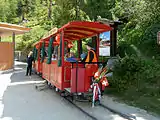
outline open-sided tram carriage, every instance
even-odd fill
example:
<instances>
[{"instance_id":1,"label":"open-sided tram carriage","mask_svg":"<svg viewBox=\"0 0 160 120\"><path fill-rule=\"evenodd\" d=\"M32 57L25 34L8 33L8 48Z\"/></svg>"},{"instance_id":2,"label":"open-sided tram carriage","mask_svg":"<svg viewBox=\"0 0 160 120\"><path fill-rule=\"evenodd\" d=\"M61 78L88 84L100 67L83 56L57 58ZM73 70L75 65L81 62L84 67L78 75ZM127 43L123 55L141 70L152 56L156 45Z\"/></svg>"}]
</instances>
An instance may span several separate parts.
<instances>
[{"instance_id":1,"label":"open-sided tram carriage","mask_svg":"<svg viewBox=\"0 0 160 120\"><path fill-rule=\"evenodd\" d=\"M98 70L98 66L99 60L95 63L91 63L81 62L81 55L84 51L82 47L83 41L84 39L88 38L92 38L91 41L94 49L96 53L97 59L99 58L99 51L100 33L106 32L107 31L111 31L113 28L108 25L97 22L75 21L77 22L70 22L59 29L57 31L46 37L41 39L38 43L34 44L38 52L37 57L35 68L37 72L42 74L42 77L48 81L51 85L56 87L58 90L62 91L66 91L72 95L87 95L88 93L92 93L92 90L90 86L92 83L92 78L97 70ZM65 60L65 55L66 53L71 51L71 47L70 44L78 45L77 46L77 56L76 58L77 62L69 62Z\"/></svg>"},{"instance_id":2,"label":"open-sided tram carriage","mask_svg":"<svg viewBox=\"0 0 160 120\"><path fill-rule=\"evenodd\" d=\"M34 67L37 74L38 72L38 74L42 73L42 65L40 61L40 50L42 46L42 42L38 42L34 44L34 48L35 46L34 51L35 52L36 50L36 54L38 55L36 55ZM35 54L35 53L34 52L34 54Z\"/></svg>"},{"instance_id":3,"label":"open-sided tram carriage","mask_svg":"<svg viewBox=\"0 0 160 120\"><path fill-rule=\"evenodd\" d=\"M49 35L42 38L42 39L34 44L34 49L35 47L34 51L35 55L34 53L35 56L36 53L36 57L34 56L35 58L35 63L34 67L36 72L37 73L41 75L42 73L42 64L43 62L41 54L42 49L44 46L44 48L49 46L49 41L51 36ZM55 28L51 30L52 34L55 34L56 33L58 29L56 28ZM54 45L52 46L58 45L58 43L56 42L51 43Z\"/></svg>"}]
</instances>

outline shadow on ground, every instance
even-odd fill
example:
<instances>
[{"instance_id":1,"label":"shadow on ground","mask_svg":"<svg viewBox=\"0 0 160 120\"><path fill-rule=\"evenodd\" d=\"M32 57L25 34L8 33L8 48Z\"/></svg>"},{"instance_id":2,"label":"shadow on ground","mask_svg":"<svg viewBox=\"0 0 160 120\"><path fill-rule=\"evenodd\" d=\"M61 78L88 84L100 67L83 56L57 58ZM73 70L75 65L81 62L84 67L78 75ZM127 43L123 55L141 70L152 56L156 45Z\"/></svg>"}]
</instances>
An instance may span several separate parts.
<instances>
[{"instance_id":1,"label":"shadow on ground","mask_svg":"<svg viewBox=\"0 0 160 120\"><path fill-rule=\"evenodd\" d=\"M38 76L34 74L30 77L29 76L25 76L25 67L24 65L20 65L17 67L22 69L20 70L14 71L9 77L8 83L5 83L6 87L3 94L2 98L0 98L0 120L90 120L90 119L73 106L66 101L61 97L51 90L49 89L43 91L39 91L35 89L35 83L33 82L42 81L42 79ZM109 113L106 113L107 116L105 120L124 120L119 118L118 118L108 112ZM90 109L94 110L93 109L89 107L89 111ZM101 114L101 111L100 113L97 114Z\"/></svg>"}]
</instances>

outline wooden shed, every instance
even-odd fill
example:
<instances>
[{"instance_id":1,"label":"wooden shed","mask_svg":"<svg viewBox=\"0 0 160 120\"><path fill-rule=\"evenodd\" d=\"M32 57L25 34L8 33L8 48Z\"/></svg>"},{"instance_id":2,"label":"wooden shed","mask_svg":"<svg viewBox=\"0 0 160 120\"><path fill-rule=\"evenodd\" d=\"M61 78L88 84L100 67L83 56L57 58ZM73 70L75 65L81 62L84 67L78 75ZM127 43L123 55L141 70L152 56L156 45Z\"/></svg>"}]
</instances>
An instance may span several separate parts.
<instances>
[{"instance_id":1,"label":"wooden shed","mask_svg":"<svg viewBox=\"0 0 160 120\"><path fill-rule=\"evenodd\" d=\"M15 35L24 34L24 33L29 31L30 29L31 28L27 28L22 26L12 24L4 23L0 22L0 70L5 70L9 69L14 68L14 60L15 52L14 54L15 48ZM2 38L4 37L8 37L6 36L12 36L12 42L2 42Z\"/></svg>"}]
</instances>

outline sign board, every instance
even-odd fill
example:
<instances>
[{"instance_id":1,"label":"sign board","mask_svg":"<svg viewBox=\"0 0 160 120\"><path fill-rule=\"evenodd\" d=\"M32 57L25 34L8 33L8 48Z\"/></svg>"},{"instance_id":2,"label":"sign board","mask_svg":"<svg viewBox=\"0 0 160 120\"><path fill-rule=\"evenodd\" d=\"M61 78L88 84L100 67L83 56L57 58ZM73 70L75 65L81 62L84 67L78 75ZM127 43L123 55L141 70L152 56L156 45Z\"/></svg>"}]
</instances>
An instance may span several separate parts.
<instances>
[{"instance_id":1,"label":"sign board","mask_svg":"<svg viewBox=\"0 0 160 120\"><path fill-rule=\"evenodd\" d=\"M100 44L99 49L99 55L102 56L110 56L110 32L105 32L101 34L100 35L100 43L99 46Z\"/></svg>"},{"instance_id":2,"label":"sign board","mask_svg":"<svg viewBox=\"0 0 160 120\"><path fill-rule=\"evenodd\" d=\"M56 28L51 29L49 32L44 35L42 39L44 39L54 34L58 31L58 28L54 27Z\"/></svg>"},{"instance_id":3,"label":"sign board","mask_svg":"<svg viewBox=\"0 0 160 120\"><path fill-rule=\"evenodd\" d=\"M157 44L160 45L160 30L157 34Z\"/></svg>"},{"instance_id":4,"label":"sign board","mask_svg":"<svg viewBox=\"0 0 160 120\"><path fill-rule=\"evenodd\" d=\"M110 46L106 46L108 47L103 47L99 48L99 55L102 56L110 56Z\"/></svg>"}]
</instances>

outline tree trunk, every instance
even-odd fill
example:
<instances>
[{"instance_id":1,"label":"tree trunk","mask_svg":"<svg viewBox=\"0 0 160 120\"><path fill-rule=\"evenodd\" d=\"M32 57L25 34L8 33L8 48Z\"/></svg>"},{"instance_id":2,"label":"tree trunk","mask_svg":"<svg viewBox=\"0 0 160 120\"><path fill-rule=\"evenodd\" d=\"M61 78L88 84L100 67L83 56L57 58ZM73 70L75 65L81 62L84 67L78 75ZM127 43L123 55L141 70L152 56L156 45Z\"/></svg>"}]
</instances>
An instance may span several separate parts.
<instances>
[{"instance_id":1,"label":"tree trunk","mask_svg":"<svg viewBox=\"0 0 160 120\"><path fill-rule=\"evenodd\" d=\"M51 19L52 11L52 0L49 0L49 4L48 11L48 19Z\"/></svg>"},{"instance_id":2,"label":"tree trunk","mask_svg":"<svg viewBox=\"0 0 160 120\"><path fill-rule=\"evenodd\" d=\"M22 22L25 18L25 13L23 11L22 16Z\"/></svg>"}]
</instances>

